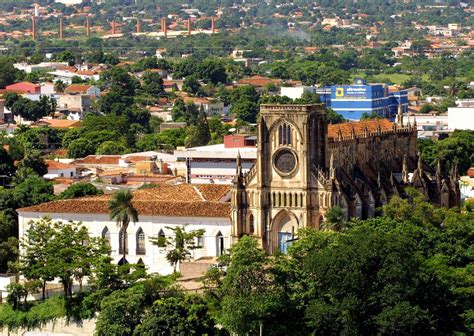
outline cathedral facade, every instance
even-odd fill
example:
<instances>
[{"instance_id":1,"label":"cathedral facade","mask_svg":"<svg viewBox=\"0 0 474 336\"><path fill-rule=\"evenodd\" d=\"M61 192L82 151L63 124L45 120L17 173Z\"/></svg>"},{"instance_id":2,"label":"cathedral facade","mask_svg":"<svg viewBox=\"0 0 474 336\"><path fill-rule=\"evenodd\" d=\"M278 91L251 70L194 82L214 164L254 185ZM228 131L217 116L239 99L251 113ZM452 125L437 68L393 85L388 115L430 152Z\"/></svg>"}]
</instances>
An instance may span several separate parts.
<instances>
[{"instance_id":1,"label":"cathedral facade","mask_svg":"<svg viewBox=\"0 0 474 336\"><path fill-rule=\"evenodd\" d=\"M257 238L264 249L270 254L279 250L284 252L300 228L306 227L321 228L326 212L334 206L342 207L346 221L352 217L366 218L374 216L378 208L385 204L392 195L401 195L405 187L412 186L420 191L431 201L447 207L457 206L459 202L459 192L457 184L457 171L453 171L450 177L442 176L440 167L434 170L424 164L417 153L416 142L417 134L416 125L404 124L401 113L396 124L383 119L328 125L325 106L321 105L262 105L258 122L257 161L250 171L244 174L238 157L236 176L233 183L231 203L232 239L236 240L245 235L251 235Z\"/></svg>"}]
</instances>

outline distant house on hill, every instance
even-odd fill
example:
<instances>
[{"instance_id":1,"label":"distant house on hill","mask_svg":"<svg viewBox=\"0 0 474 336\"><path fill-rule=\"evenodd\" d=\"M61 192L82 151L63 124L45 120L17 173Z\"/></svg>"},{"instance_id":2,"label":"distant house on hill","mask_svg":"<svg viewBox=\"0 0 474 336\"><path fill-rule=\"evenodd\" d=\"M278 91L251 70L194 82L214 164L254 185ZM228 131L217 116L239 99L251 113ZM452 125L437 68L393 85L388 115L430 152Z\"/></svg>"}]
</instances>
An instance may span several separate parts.
<instances>
[{"instance_id":1,"label":"distant house on hill","mask_svg":"<svg viewBox=\"0 0 474 336\"><path fill-rule=\"evenodd\" d=\"M97 86L85 84L71 84L71 85L67 87L64 91L64 93L69 94L83 94L91 96L91 98L97 98L99 97L101 92L99 88Z\"/></svg>"},{"instance_id":2,"label":"distant house on hill","mask_svg":"<svg viewBox=\"0 0 474 336\"><path fill-rule=\"evenodd\" d=\"M40 94L41 92L41 87L39 84L35 84L30 82L20 82L10 85L9 85L4 88L8 91L13 91L20 92L25 94L29 93L30 94Z\"/></svg>"}]
</instances>

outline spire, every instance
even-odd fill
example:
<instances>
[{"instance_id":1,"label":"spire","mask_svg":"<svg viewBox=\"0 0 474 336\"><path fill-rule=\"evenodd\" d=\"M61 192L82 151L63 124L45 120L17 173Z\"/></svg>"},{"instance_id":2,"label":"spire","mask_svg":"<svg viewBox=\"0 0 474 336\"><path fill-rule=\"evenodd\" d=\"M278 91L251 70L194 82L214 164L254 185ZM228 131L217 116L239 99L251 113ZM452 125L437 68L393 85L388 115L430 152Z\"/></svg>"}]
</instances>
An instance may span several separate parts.
<instances>
[{"instance_id":1,"label":"spire","mask_svg":"<svg viewBox=\"0 0 474 336\"><path fill-rule=\"evenodd\" d=\"M441 172L441 164L439 158L437 162L437 163L435 176L437 185L439 189L441 186L442 175Z\"/></svg>"},{"instance_id":2,"label":"spire","mask_svg":"<svg viewBox=\"0 0 474 336\"><path fill-rule=\"evenodd\" d=\"M396 186L396 182L393 172L391 172L390 175L390 183L392 187L395 187Z\"/></svg>"},{"instance_id":3,"label":"spire","mask_svg":"<svg viewBox=\"0 0 474 336\"><path fill-rule=\"evenodd\" d=\"M459 180L458 163L459 162L455 161L454 166L452 172L452 174L451 179L456 182L457 181Z\"/></svg>"},{"instance_id":4,"label":"spire","mask_svg":"<svg viewBox=\"0 0 474 336\"><path fill-rule=\"evenodd\" d=\"M242 165L240 152L239 150L237 155L236 162L236 173L237 177L242 177Z\"/></svg>"},{"instance_id":5,"label":"spire","mask_svg":"<svg viewBox=\"0 0 474 336\"><path fill-rule=\"evenodd\" d=\"M418 173L420 176L420 178L423 171L423 164L421 156L421 154L422 153L418 152L418 161L417 165Z\"/></svg>"},{"instance_id":6,"label":"spire","mask_svg":"<svg viewBox=\"0 0 474 336\"><path fill-rule=\"evenodd\" d=\"M397 122L398 125L402 127L403 127L403 115L402 106L400 105L398 105Z\"/></svg>"},{"instance_id":7,"label":"spire","mask_svg":"<svg viewBox=\"0 0 474 336\"><path fill-rule=\"evenodd\" d=\"M408 183L408 171L407 156L405 153L403 157L402 170L402 179L403 183Z\"/></svg>"},{"instance_id":8,"label":"spire","mask_svg":"<svg viewBox=\"0 0 474 336\"><path fill-rule=\"evenodd\" d=\"M334 179L336 174L335 173L334 159L334 155L332 151L331 153L330 160L329 165L330 163L329 170L329 177L330 179Z\"/></svg>"}]
</instances>

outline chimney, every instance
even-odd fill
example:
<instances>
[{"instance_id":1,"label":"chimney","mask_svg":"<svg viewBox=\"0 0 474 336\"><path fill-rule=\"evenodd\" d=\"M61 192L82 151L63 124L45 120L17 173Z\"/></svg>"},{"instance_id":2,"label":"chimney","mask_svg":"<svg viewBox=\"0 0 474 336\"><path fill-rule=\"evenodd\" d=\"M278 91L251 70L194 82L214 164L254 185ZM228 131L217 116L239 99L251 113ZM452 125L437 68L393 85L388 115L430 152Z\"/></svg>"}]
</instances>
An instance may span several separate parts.
<instances>
[{"instance_id":1,"label":"chimney","mask_svg":"<svg viewBox=\"0 0 474 336\"><path fill-rule=\"evenodd\" d=\"M191 28L192 30L191 23L192 25L191 20L191 18L188 18L187 22L188 34L189 35L191 35L191 30L192 32Z\"/></svg>"},{"instance_id":2,"label":"chimney","mask_svg":"<svg viewBox=\"0 0 474 336\"><path fill-rule=\"evenodd\" d=\"M165 18L163 18L162 23L162 29L165 37L167 37L167 19Z\"/></svg>"},{"instance_id":3,"label":"chimney","mask_svg":"<svg viewBox=\"0 0 474 336\"><path fill-rule=\"evenodd\" d=\"M60 16L59 21L59 37L60 39L64 39L64 23L63 18L64 17Z\"/></svg>"},{"instance_id":4,"label":"chimney","mask_svg":"<svg viewBox=\"0 0 474 336\"><path fill-rule=\"evenodd\" d=\"M32 39L35 40L36 40L37 36L36 27L36 20L35 16L32 16L31 20L32 22Z\"/></svg>"},{"instance_id":5,"label":"chimney","mask_svg":"<svg viewBox=\"0 0 474 336\"><path fill-rule=\"evenodd\" d=\"M140 19L137 18L136 21L137 19L136 24L136 33L141 33L141 24Z\"/></svg>"},{"instance_id":6,"label":"chimney","mask_svg":"<svg viewBox=\"0 0 474 336\"><path fill-rule=\"evenodd\" d=\"M88 14L86 17L86 37L90 37L90 31L91 33L90 26L90 18Z\"/></svg>"},{"instance_id":7,"label":"chimney","mask_svg":"<svg viewBox=\"0 0 474 336\"><path fill-rule=\"evenodd\" d=\"M215 18L213 17L211 17L211 30L214 35L215 32Z\"/></svg>"}]
</instances>

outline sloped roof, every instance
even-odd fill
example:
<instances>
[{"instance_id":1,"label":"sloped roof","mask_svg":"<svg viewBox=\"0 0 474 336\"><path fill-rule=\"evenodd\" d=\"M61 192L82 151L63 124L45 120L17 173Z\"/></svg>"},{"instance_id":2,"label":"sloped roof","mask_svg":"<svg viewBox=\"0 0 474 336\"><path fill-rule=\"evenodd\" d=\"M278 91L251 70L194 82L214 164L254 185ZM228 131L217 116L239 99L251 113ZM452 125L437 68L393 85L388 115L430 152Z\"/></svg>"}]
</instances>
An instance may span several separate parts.
<instances>
[{"instance_id":1,"label":"sloped roof","mask_svg":"<svg viewBox=\"0 0 474 336\"><path fill-rule=\"evenodd\" d=\"M91 164L118 165L121 157L121 155L89 155L87 157L75 160L74 163L79 164Z\"/></svg>"},{"instance_id":2,"label":"sloped roof","mask_svg":"<svg viewBox=\"0 0 474 336\"><path fill-rule=\"evenodd\" d=\"M393 129L393 123L386 119L372 119L374 120L369 120L354 122L350 122L332 125L328 125L328 138L333 138L334 139L338 137L338 133L341 132L343 137L351 136L352 132L354 131L356 137L364 135L366 128L370 134L370 132L376 132L380 128L381 131L388 131Z\"/></svg>"},{"instance_id":3,"label":"sloped roof","mask_svg":"<svg viewBox=\"0 0 474 336\"><path fill-rule=\"evenodd\" d=\"M66 94L67 93L77 93L75 92L82 93L86 93L92 86L93 85L83 84L73 84L69 86L65 89Z\"/></svg>"},{"instance_id":4,"label":"sloped roof","mask_svg":"<svg viewBox=\"0 0 474 336\"><path fill-rule=\"evenodd\" d=\"M219 217L228 218L230 215L230 204L217 201L230 191L230 186L214 185L200 185L182 184L173 186L165 185L161 185L155 188L141 189L133 192L134 197L132 203L140 215L159 216L200 217ZM29 212L46 214L55 213L109 214L108 203L113 195L102 195L64 200L58 200L16 210L21 213Z\"/></svg>"},{"instance_id":5,"label":"sloped roof","mask_svg":"<svg viewBox=\"0 0 474 336\"><path fill-rule=\"evenodd\" d=\"M46 166L47 164L48 169L53 170L66 169L75 168L75 166L71 164L68 164L53 160L45 160Z\"/></svg>"},{"instance_id":6,"label":"sloped roof","mask_svg":"<svg viewBox=\"0 0 474 336\"><path fill-rule=\"evenodd\" d=\"M262 87L270 83L272 83L276 85L280 85L282 80L278 79L273 79L257 75L249 77L245 78L244 78L237 81L238 84L242 84L255 86L258 87Z\"/></svg>"},{"instance_id":7,"label":"sloped roof","mask_svg":"<svg viewBox=\"0 0 474 336\"><path fill-rule=\"evenodd\" d=\"M74 120L58 119L42 119L30 125L33 127L49 126L53 128L76 128L81 126L81 121Z\"/></svg>"}]
</instances>

